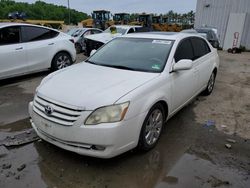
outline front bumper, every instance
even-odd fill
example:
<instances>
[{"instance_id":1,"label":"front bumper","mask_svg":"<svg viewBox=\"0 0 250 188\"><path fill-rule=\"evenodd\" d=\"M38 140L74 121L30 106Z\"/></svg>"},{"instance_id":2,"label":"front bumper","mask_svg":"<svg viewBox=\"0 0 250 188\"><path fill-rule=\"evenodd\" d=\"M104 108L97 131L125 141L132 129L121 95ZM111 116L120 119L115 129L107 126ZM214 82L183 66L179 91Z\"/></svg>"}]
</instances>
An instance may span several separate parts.
<instances>
[{"instance_id":1,"label":"front bumper","mask_svg":"<svg viewBox=\"0 0 250 188\"><path fill-rule=\"evenodd\" d=\"M29 115L30 113L32 127L34 128L37 133L39 137L46 141L59 147L79 154L84 155L102 158L110 158L125 152L137 146L138 141L140 132L140 129L144 119L144 114L139 115L134 118L124 121L116 123L111 123L88 126L84 125L83 123L85 119L91 112L89 111L84 112L75 123L71 126L66 126L55 123L48 120L42 117L36 113L33 109L33 105L32 101L29 105Z\"/></svg>"}]
</instances>

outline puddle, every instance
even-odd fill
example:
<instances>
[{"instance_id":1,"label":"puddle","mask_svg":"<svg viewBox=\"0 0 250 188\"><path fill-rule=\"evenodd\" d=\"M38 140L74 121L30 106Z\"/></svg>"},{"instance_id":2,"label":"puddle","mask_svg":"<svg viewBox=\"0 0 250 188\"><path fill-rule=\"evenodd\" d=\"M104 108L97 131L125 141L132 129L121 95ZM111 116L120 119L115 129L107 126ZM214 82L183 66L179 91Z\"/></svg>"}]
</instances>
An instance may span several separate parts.
<instances>
[{"instance_id":1,"label":"puddle","mask_svg":"<svg viewBox=\"0 0 250 188\"><path fill-rule=\"evenodd\" d=\"M0 127L0 140L2 140L6 138L8 136L12 136L24 131L25 130L31 128L31 124L30 123L29 118L25 118L27 119L20 120L13 123L2 125Z\"/></svg>"},{"instance_id":2,"label":"puddle","mask_svg":"<svg viewBox=\"0 0 250 188\"><path fill-rule=\"evenodd\" d=\"M245 188L249 186L250 182L250 175L242 174L237 169L229 168L221 168L207 160L197 157L197 156L186 153L181 158L170 171L158 184L155 188L161 188L165 187L169 188L174 187L178 188L195 187L230 187Z\"/></svg>"}]
</instances>

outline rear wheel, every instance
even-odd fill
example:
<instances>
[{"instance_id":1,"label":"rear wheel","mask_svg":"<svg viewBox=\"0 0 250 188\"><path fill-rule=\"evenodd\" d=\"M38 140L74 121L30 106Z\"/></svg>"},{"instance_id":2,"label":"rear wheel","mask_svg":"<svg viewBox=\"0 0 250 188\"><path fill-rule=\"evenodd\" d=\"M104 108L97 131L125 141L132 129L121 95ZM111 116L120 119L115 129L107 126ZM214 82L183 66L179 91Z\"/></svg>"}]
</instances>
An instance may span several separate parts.
<instances>
[{"instance_id":1,"label":"rear wheel","mask_svg":"<svg viewBox=\"0 0 250 188\"><path fill-rule=\"evenodd\" d=\"M160 103L156 103L151 109L147 115L145 119L141 130L138 146L138 148L142 150L147 151L154 147L157 143L161 134L162 130L165 120L166 115L163 107Z\"/></svg>"},{"instance_id":2,"label":"rear wheel","mask_svg":"<svg viewBox=\"0 0 250 188\"><path fill-rule=\"evenodd\" d=\"M210 95L212 92L214 87L216 75L215 71L213 71L213 73L211 75L206 88L203 93L205 95Z\"/></svg>"},{"instance_id":3,"label":"rear wheel","mask_svg":"<svg viewBox=\"0 0 250 188\"><path fill-rule=\"evenodd\" d=\"M60 69L70 66L73 62L71 57L68 53L64 52L58 52L60 53L56 54L57 55L53 58L51 67L52 71L60 70Z\"/></svg>"}]
</instances>

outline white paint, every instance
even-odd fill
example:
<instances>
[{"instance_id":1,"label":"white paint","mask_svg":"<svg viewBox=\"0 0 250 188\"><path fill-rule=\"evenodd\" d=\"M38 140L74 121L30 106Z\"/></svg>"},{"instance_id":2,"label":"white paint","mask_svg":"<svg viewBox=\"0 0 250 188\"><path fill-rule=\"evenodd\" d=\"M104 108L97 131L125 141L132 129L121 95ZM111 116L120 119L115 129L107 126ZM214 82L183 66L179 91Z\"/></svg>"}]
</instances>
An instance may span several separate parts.
<instances>
[{"instance_id":1,"label":"white paint","mask_svg":"<svg viewBox=\"0 0 250 188\"><path fill-rule=\"evenodd\" d=\"M70 43L71 36L55 30L60 34L54 38L43 40L29 42L25 42L19 41L21 42L17 44L5 45L0 45L0 79L2 79L17 76L39 71L51 68L51 64L54 57L57 53L61 51L65 51L69 53L73 61L76 59L76 53L74 45L71 41ZM35 25L18 23L0 23L0 29L11 26L26 26L39 27L54 30L54 29L44 27Z\"/></svg>"},{"instance_id":2,"label":"white paint","mask_svg":"<svg viewBox=\"0 0 250 188\"><path fill-rule=\"evenodd\" d=\"M238 13L231 13L229 17L229 19L227 27L225 39L224 41L223 50L229 50L227 49L232 48L236 47L239 48L240 46L243 30L244 27L246 14Z\"/></svg>"}]
</instances>

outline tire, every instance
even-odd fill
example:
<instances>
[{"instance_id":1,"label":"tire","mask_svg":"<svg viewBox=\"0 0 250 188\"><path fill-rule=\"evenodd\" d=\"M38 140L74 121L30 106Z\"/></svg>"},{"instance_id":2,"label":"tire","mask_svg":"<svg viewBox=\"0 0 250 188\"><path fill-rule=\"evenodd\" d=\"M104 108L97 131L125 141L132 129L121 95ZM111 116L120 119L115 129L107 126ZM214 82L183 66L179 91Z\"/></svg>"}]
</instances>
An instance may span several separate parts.
<instances>
[{"instance_id":1,"label":"tire","mask_svg":"<svg viewBox=\"0 0 250 188\"><path fill-rule=\"evenodd\" d=\"M82 48L80 44L78 43L75 44L76 52L78 54L82 52Z\"/></svg>"},{"instance_id":2,"label":"tire","mask_svg":"<svg viewBox=\"0 0 250 188\"><path fill-rule=\"evenodd\" d=\"M59 70L66 67L70 66L73 62L71 57L68 53L64 52L60 52L56 54L52 61L51 70L54 71Z\"/></svg>"},{"instance_id":3,"label":"tire","mask_svg":"<svg viewBox=\"0 0 250 188\"><path fill-rule=\"evenodd\" d=\"M138 148L140 150L147 151L153 148L157 143L160 137L164 123L165 123L166 115L165 111L163 107L160 103L157 103L151 108L146 117L142 126L139 139Z\"/></svg>"},{"instance_id":4,"label":"tire","mask_svg":"<svg viewBox=\"0 0 250 188\"><path fill-rule=\"evenodd\" d=\"M213 71L210 77L206 88L203 92L203 95L207 96L211 94L213 90L215 82L216 74L216 73L217 72Z\"/></svg>"}]
</instances>

